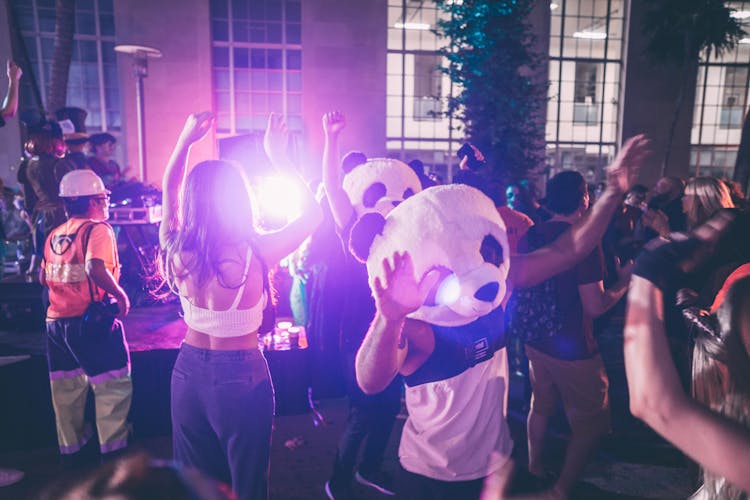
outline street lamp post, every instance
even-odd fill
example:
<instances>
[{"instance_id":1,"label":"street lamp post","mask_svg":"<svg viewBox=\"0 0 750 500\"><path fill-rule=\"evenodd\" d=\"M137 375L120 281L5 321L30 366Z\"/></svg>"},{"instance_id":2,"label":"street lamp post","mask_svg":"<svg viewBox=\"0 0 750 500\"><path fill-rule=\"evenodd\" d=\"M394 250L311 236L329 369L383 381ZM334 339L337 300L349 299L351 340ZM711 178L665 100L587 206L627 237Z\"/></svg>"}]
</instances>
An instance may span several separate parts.
<instances>
[{"instance_id":1,"label":"street lamp post","mask_svg":"<svg viewBox=\"0 0 750 500\"><path fill-rule=\"evenodd\" d=\"M143 79L148 76L148 58L159 58L163 55L159 50L151 47L135 45L116 45L114 51L133 55L133 71L136 81L137 130L139 165L139 174L141 182L147 183L146 153L145 120L145 110L143 86Z\"/></svg>"}]
</instances>

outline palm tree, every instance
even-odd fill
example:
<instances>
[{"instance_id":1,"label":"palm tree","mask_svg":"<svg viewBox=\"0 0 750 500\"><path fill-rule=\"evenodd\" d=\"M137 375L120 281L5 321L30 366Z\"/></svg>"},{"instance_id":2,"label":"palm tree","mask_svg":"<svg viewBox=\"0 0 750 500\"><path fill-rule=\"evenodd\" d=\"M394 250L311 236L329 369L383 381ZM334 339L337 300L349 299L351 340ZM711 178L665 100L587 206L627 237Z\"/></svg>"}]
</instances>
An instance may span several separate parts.
<instances>
[{"instance_id":1,"label":"palm tree","mask_svg":"<svg viewBox=\"0 0 750 500\"><path fill-rule=\"evenodd\" d=\"M732 9L726 6L722 0L661 0L657 2L649 2L649 8L644 17L643 30L648 40L646 54L653 63L675 65L681 68L682 75L680 88L675 100L675 108L669 131L665 156L661 172L662 177L668 165L675 131L689 85L696 73L699 56L704 52L707 59L713 54L719 56L725 51L733 49L745 33L739 20L732 17Z\"/></svg>"},{"instance_id":2,"label":"palm tree","mask_svg":"<svg viewBox=\"0 0 750 500\"><path fill-rule=\"evenodd\" d=\"M56 16L54 46L51 65L49 87L47 97L47 110L51 113L66 105L69 70L72 58L73 40L75 25L75 0L56 0L55 4L56 10Z\"/></svg>"}]
</instances>

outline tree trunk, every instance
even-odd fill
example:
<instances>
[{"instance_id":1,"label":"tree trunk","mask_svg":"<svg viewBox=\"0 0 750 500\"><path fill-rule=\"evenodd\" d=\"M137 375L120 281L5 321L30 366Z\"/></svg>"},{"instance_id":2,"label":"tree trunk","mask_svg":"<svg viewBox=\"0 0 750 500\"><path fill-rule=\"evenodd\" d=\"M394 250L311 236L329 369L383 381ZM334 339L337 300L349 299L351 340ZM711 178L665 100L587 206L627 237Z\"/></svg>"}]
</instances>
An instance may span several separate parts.
<instances>
[{"instance_id":1,"label":"tree trunk","mask_svg":"<svg viewBox=\"0 0 750 500\"><path fill-rule=\"evenodd\" d=\"M748 113L744 120L735 166L733 177L733 180L739 183L742 188L744 193L748 194L748 182L750 179L750 119L748 119L750 113Z\"/></svg>"},{"instance_id":2,"label":"tree trunk","mask_svg":"<svg viewBox=\"0 0 750 500\"><path fill-rule=\"evenodd\" d=\"M56 19L54 43L54 47L51 65L49 86L47 100L47 112L53 115L56 110L66 105L69 70L72 57L74 28L75 24L75 0L56 0L55 4L56 10Z\"/></svg>"}]
</instances>

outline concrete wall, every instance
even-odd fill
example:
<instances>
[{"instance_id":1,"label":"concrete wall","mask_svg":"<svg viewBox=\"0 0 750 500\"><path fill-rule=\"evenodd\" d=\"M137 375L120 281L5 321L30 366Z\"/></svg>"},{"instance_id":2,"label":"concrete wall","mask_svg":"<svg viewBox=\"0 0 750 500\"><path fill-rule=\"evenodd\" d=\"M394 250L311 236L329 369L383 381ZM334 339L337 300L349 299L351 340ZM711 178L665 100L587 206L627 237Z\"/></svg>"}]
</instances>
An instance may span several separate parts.
<instances>
[{"instance_id":1,"label":"concrete wall","mask_svg":"<svg viewBox=\"0 0 750 500\"><path fill-rule=\"evenodd\" d=\"M321 117L324 112L331 110L340 110L347 115L347 127L341 139L342 154L351 149L361 150L369 156L385 156L386 83L387 5L386 0L306 0L302 3L303 85L303 117L309 153L313 160L319 160L322 155L322 137Z\"/></svg>"},{"instance_id":2,"label":"concrete wall","mask_svg":"<svg viewBox=\"0 0 750 500\"><path fill-rule=\"evenodd\" d=\"M20 137L20 128L17 116L8 120L5 126L0 131L0 177L6 187L17 187L15 166L17 165L22 152ZM11 32L9 18L7 11L8 2L0 2L0 106L7 92L6 60L12 57L11 42Z\"/></svg>"},{"instance_id":3,"label":"concrete wall","mask_svg":"<svg viewBox=\"0 0 750 500\"><path fill-rule=\"evenodd\" d=\"M115 0L116 35L118 44L144 45L160 49L163 58L149 60L149 73L144 82L144 89L147 180L159 186L171 151L188 113L212 109L211 80L211 54L209 4L208 0L159 0L157 11L153 0ZM126 163L134 173L138 173L138 152L136 106L136 83L132 68L132 56L118 53L118 68L122 100L121 105L123 120L123 142ZM215 138L211 134L191 151L190 165L215 155Z\"/></svg>"},{"instance_id":4,"label":"concrete wall","mask_svg":"<svg viewBox=\"0 0 750 500\"><path fill-rule=\"evenodd\" d=\"M642 19L648 4L647 0L630 0L630 19L627 31L629 40L626 47L621 116L621 132L623 140L639 133L646 133L651 137L654 154L648 163L641 168L640 182L651 188L660 177L667 147L668 136L683 73L683 68L675 66L655 65L648 62L645 56L646 41L641 33ZM693 108L697 71L697 66L690 71L681 111L672 144L669 163L666 167L665 174L683 177L689 176L690 135L693 115Z\"/></svg>"}]
</instances>

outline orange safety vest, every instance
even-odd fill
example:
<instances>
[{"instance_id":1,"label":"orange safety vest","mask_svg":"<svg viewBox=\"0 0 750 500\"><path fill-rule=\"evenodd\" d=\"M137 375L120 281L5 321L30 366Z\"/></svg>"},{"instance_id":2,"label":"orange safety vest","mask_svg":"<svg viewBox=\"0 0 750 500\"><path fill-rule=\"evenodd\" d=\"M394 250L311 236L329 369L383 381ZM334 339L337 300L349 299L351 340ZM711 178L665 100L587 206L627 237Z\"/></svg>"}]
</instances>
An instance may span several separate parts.
<instances>
[{"instance_id":1,"label":"orange safety vest","mask_svg":"<svg viewBox=\"0 0 750 500\"><path fill-rule=\"evenodd\" d=\"M69 318L82 316L92 300L97 301L102 300L105 292L94 284L88 277L85 269L86 257L84 253L84 246L90 258L101 258L117 280L119 276L119 264L114 234L111 227L107 223L94 221L89 219L72 218L53 230L46 240L44 248L44 265L46 285L49 289L49 298L50 304L46 314L49 319ZM98 236L94 236L93 230L98 224L106 227L106 233L100 230L96 232ZM109 239L109 245L105 239Z\"/></svg>"}]
</instances>

